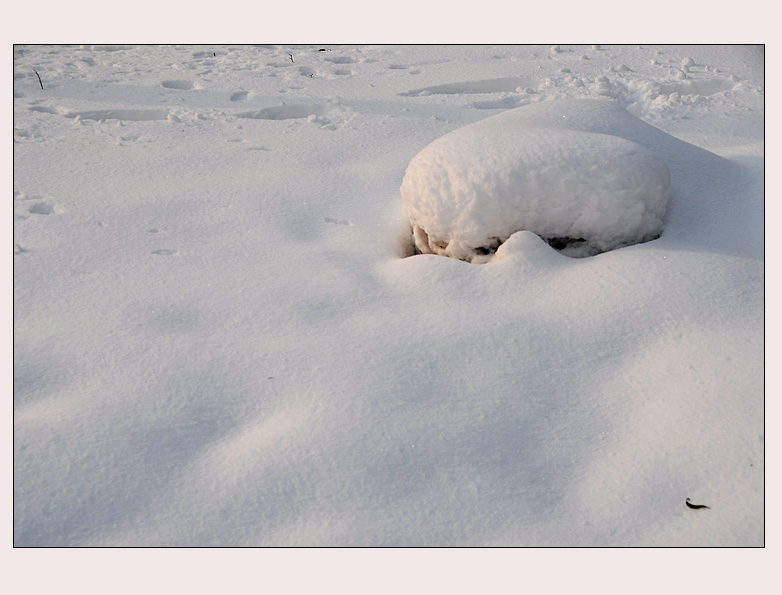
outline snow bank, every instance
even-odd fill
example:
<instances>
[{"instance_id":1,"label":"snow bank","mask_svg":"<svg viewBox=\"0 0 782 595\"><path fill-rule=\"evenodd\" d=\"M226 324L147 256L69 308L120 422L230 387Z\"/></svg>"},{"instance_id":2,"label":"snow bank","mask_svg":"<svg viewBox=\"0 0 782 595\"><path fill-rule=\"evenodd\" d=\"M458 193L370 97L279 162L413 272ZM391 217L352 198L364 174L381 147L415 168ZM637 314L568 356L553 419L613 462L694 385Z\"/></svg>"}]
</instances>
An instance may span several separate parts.
<instances>
[{"instance_id":1,"label":"snow bank","mask_svg":"<svg viewBox=\"0 0 782 595\"><path fill-rule=\"evenodd\" d=\"M519 230L530 230L570 256L586 256L654 239L662 233L663 219L670 196L671 176L665 160L653 150L626 137L641 137L648 126L613 102L597 100L571 100L545 102L518 108L458 129L432 142L411 161L400 187L418 250L474 262L487 262L499 245Z\"/></svg>"}]
</instances>

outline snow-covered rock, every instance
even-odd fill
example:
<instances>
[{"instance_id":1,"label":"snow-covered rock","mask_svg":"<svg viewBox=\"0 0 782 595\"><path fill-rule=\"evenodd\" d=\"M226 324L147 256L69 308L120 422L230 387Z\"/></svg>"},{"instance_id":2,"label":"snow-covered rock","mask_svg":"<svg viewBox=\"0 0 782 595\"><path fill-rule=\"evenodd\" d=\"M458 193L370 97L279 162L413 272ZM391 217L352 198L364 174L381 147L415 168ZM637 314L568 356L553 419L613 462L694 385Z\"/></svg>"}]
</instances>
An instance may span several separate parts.
<instances>
[{"instance_id":1,"label":"snow-covered rock","mask_svg":"<svg viewBox=\"0 0 782 595\"><path fill-rule=\"evenodd\" d=\"M654 239L661 234L671 186L670 171L664 159L650 146L650 127L610 100L568 100L543 102L514 109L458 129L432 142L410 162L400 189L418 250L474 262L487 262L500 244L518 230L532 231L569 256L586 256Z\"/></svg>"}]
</instances>

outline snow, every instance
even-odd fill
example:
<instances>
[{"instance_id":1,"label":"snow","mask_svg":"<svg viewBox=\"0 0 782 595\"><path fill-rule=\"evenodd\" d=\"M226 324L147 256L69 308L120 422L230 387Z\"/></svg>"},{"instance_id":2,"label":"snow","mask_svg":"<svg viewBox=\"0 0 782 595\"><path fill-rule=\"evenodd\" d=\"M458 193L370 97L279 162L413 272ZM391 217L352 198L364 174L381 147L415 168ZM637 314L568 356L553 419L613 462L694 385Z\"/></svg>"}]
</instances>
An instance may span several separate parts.
<instances>
[{"instance_id":1,"label":"snow","mask_svg":"<svg viewBox=\"0 0 782 595\"><path fill-rule=\"evenodd\" d=\"M543 46L15 46L13 63L14 357L14 542L15 546L757 546L764 545L764 62L762 48L742 46ZM450 139L506 119L531 119L526 140L506 156L481 153L452 171L471 193L484 190L467 169L480 164L491 183L506 173L547 191L535 228L510 221L494 257L480 266L432 254L414 254L401 185L408 167L433 142L456 164ZM592 213L597 240L615 248L591 257L569 258L533 232ZM595 210L564 200L555 178L526 179L544 165L587 167L590 189L613 188ZM662 219L662 236L639 244L653 224L609 222L622 208L643 205ZM483 210L476 200L471 216L507 220L502 200ZM445 207L429 182L415 217L427 206ZM672 192L664 216L660 200L666 164ZM468 238L472 247L488 232L488 219ZM431 221L444 225L453 218L437 211ZM544 120L565 114L567 127ZM711 509L689 510L685 498ZM687 58L686 80L676 78Z\"/></svg>"},{"instance_id":2,"label":"snow","mask_svg":"<svg viewBox=\"0 0 782 595\"><path fill-rule=\"evenodd\" d=\"M616 104L598 100L549 101L517 108L453 131L424 148L408 166L401 189L419 252L440 254L473 262L487 262L500 244L517 231L530 230L572 255L586 256L654 239L662 233L662 221L670 195L670 171L662 156L628 139L654 139L647 126Z\"/></svg>"}]
</instances>

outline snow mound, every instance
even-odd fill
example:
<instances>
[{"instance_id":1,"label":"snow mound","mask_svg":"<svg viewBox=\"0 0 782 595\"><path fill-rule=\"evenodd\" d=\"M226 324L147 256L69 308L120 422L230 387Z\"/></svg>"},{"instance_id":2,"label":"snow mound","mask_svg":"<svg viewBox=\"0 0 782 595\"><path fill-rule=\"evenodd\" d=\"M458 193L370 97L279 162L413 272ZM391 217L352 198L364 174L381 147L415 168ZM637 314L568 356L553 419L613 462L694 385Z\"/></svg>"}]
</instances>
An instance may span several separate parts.
<instances>
[{"instance_id":1,"label":"snow mound","mask_svg":"<svg viewBox=\"0 0 782 595\"><path fill-rule=\"evenodd\" d=\"M544 102L517 108L452 131L424 148L409 164L400 190L412 227L416 249L422 253L438 254L476 263L488 262L499 246L517 231L532 231L567 256L583 257L654 239L662 233L664 216L671 192L671 175L665 160L654 150L661 133L609 100L567 100Z\"/></svg>"}]
</instances>

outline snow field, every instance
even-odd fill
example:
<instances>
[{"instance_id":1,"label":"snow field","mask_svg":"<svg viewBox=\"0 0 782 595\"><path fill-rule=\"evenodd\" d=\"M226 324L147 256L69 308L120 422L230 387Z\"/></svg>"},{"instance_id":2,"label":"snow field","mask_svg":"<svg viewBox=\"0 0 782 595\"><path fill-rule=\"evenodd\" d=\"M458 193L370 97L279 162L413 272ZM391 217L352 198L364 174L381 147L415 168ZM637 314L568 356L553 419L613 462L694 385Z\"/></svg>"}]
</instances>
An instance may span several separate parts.
<instances>
[{"instance_id":1,"label":"snow field","mask_svg":"<svg viewBox=\"0 0 782 595\"><path fill-rule=\"evenodd\" d=\"M554 54L549 46L477 47L312 46L16 47L14 57L14 541L16 546L137 545L611 545L762 545L764 541L763 313L763 67L755 48L563 46ZM660 239L584 258L567 258L528 230L512 234L485 267L429 254L400 258L410 235L400 189L408 165L429 143L508 110L587 99L599 105L578 133L614 136L661 157L671 173L671 194ZM599 115L614 102L626 110L622 120ZM687 496L712 508L695 512L683 505ZM683 81L675 77L687 57L694 59Z\"/></svg>"}]
</instances>

